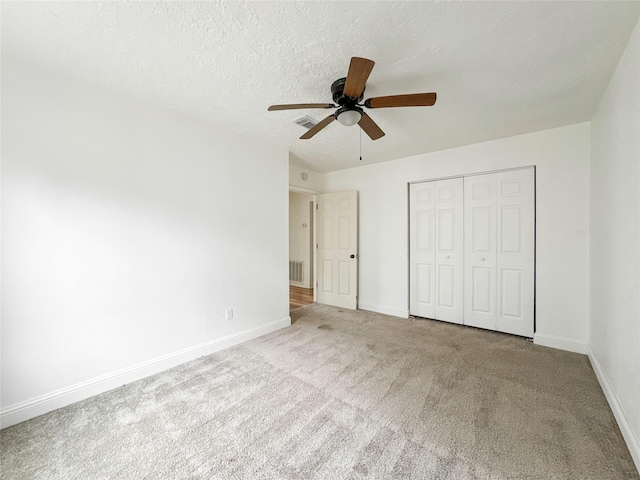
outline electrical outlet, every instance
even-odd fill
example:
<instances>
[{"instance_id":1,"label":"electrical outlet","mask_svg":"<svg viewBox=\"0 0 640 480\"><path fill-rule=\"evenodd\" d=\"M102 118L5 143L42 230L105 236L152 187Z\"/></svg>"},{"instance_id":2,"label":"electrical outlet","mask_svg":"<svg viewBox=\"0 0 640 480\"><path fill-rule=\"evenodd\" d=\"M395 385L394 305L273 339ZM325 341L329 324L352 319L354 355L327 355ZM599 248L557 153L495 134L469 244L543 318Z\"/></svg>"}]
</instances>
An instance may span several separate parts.
<instances>
[{"instance_id":1,"label":"electrical outlet","mask_svg":"<svg viewBox=\"0 0 640 480\"><path fill-rule=\"evenodd\" d=\"M233 319L233 309L226 309L225 314L225 316L226 320L230 320Z\"/></svg>"}]
</instances>

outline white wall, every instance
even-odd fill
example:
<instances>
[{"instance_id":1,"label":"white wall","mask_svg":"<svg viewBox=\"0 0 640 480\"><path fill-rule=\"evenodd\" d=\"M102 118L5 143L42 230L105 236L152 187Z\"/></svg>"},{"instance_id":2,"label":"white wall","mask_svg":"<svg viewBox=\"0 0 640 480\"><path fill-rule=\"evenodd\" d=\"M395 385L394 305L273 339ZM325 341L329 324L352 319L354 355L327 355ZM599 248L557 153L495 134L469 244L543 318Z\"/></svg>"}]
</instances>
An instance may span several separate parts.
<instances>
[{"instance_id":1,"label":"white wall","mask_svg":"<svg viewBox=\"0 0 640 480\"><path fill-rule=\"evenodd\" d=\"M307 169L299 167L295 165L290 165L289 170L289 184L291 189L299 192L320 193L324 187L323 180L323 174ZM302 177L304 172L307 178L305 181Z\"/></svg>"},{"instance_id":2,"label":"white wall","mask_svg":"<svg viewBox=\"0 0 640 480\"><path fill-rule=\"evenodd\" d=\"M589 124L585 123L371 165L333 172L324 176L326 191L356 190L360 191L360 237L359 304L361 308L404 317L408 315L408 182L533 165L537 167L537 226L536 293L537 343L585 353L588 334L588 254Z\"/></svg>"},{"instance_id":3,"label":"white wall","mask_svg":"<svg viewBox=\"0 0 640 480\"><path fill-rule=\"evenodd\" d=\"M289 324L288 307L288 151L252 142L227 131L99 91L87 86L11 64L2 58L2 418L5 426L220 348ZM226 308L234 309L234 320L225 321Z\"/></svg>"},{"instance_id":4,"label":"white wall","mask_svg":"<svg viewBox=\"0 0 640 480\"><path fill-rule=\"evenodd\" d=\"M289 192L289 259L293 261L300 261L304 262L304 266L303 270L304 276L302 284L293 283L291 284L311 288L312 269L311 248L313 229L312 217L310 204L313 200L313 195L309 194L294 192Z\"/></svg>"},{"instance_id":5,"label":"white wall","mask_svg":"<svg viewBox=\"0 0 640 480\"><path fill-rule=\"evenodd\" d=\"M590 358L640 471L640 24L638 24L593 118L591 128L591 153L590 278L591 284L590 305L591 311Z\"/></svg>"}]
</instances>

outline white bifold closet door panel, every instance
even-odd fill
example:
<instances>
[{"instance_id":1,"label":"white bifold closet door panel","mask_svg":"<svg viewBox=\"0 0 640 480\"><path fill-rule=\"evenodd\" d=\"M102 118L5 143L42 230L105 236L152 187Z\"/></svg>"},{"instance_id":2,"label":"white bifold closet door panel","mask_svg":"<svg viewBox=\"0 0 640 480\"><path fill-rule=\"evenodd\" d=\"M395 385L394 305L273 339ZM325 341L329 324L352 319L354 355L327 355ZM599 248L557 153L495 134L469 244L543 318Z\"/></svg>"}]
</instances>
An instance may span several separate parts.
<instances>
[{"instance_id":1,"label":"white bifold closet door panel","mask_svg":"<svg viewBox=\"0 0 640 480\"><path fill-rule=\"evenodd\" d=\"M435 181L410 185L410 289L410 314L426 318L435 318L435 187Z\"/></svg>"},{"instance_id":2,"label":"white bifold closet door panel","mask_svg":"<svg viewBox=\"0 0 640 480\"><path fill-rule=\"evenodd\" d=\"M533 337L534 314L534 169L522 169L498 173L466 177L464 181L465 199L465 249L464 324L529 337Z\"/></svg>"},{"instance_id":3,"label":"white bifold closet door panel","mask_svg":"<svg viewBox=\"0 0 640 480\"><path fill-rule=\"evenodd\" d=\"M496 279L497 251L496 242L497 238L496 223L496 174L488 174L464 178L465 212L465 261L464 274L465 278L464 295L464 320L466 325L494 330L496 329Z\"/></svg>"},{"instance_id":4,"label":"white bifold closet door panel","mask_svg":"<svg viewBox=\"0 0 640 480\"><path fill-rule=\"evenodd\" d=\"M496 330L522 336L533 337L534 321L535 209L535 191L534 170L530 168L505 172L496 174L497 212L497 315Z\"/></svg>"},{"instance_id":5,"label":"white bifold closet door panel","mask_svg":"<svg viewBox=\"0 0 640 480\"><path fill-rule=\"evenodd\" d=\"M464 247L463 238L464 216L463 201L463 178L413 184L410 187L410 209L411 213L410 226L410 313L417 316L441 320L459 324L463 323L463 255Z\"/></svg>"}]
</instances>

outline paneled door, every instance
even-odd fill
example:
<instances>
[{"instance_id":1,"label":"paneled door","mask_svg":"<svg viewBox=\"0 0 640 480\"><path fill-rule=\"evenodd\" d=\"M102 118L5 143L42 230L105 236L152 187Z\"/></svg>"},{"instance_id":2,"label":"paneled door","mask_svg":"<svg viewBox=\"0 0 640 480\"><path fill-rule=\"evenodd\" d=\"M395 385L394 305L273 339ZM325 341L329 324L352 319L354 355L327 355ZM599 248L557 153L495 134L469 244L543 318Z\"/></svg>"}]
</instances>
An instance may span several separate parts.
<instances>
[{"instance_id":1,"label":"paneled door","mask_svg":"<svg viewBox=\"0 0 640 480\"><path fill-rule=\"evenodd\" d=\"M496 330L521 336L532 337L534 332L534 307L535 197L534 168L523 169L496 173L497 221L497 296L496 300L497 310Z\"/></svg>"},{"instance_id":2,"label":"paneled door","mask_svg":"<svg viewBox=\"0 0 640 480\"><path fill-rule=\"evenodd\" d=\"M436 182L425 182L410 185L410 282L411 289L410 298L410 311L411 315L427 318L435 318L435 207Z\"/></svg>"},{"instance_id":3,"label":"paneled door","mask_svg":"<svg viewBox=\"0 0 640 480\"><path fill-rule=\"evenodd\" d=\"M485 175L464 177L465 259L464 274L465 278L464 297L464 323L471 326L494 330L496 329L496 258L497 254L496 241L497 237L496 224L496 173Z\"/></svg>"},{"instance_id":4,"label":"paneled door","mask_svg":"<svg viewBox=\"0 0 640 480\"><path fill-rule=\"evenodd\" d=\"M410 185L410 314L455 323L463 323L463 178L450 179Z\"/></svg>"},{"instance_id":5,"label":"paneled door","mask_svg":"<svg viewBox=\"0 0 640 480\"><path fill-rule=\"evenodd\" d=\"M463 324L463 257L464 253L463 230L463 178L448 179L436 182L436 240L435 244L436 278L436 307L435 318L454 323Z\"/></svg>"},{"instance_id":6,"label":"paneled door","mask_svg":"<svg viewBox=\"0 0 640 480\"><path fill-rule=\"evenodd\" d=\"M465 201L465 251L464 324L529 337L533 336L534 316L534 169L529 168L468 177L464 177Z\"/></svg>"},{"instance_id":7,"label":"paneled door","mask_svg":"<svg viewBox=\"0 0 640 480\"><path fill-rule=\"evenodd\" d=\"M352 309L357 309L358 269L358 195L357 191L334 193L317 195L317 263L318 269L317 273L318 285L317 299L319 303Z\"/></svg>"}]
</instances>

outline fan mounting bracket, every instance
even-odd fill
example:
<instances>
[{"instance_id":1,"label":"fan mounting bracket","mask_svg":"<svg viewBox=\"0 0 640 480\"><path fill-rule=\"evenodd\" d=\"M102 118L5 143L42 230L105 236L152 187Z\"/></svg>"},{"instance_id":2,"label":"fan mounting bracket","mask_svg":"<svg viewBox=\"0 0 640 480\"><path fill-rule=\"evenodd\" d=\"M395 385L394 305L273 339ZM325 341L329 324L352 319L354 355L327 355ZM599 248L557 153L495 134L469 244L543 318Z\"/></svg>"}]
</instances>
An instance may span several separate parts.
<instances>
[{"instance_id":1,"label":"fan mounting bracket","mask_svg":"<svg viewBox=\"0 0 640 480\"><path fill-rule=\"evenodd\" d=\"M364 88L361 94L358 98L353 98L348 96L343 93L346 80L346 77L337 80L332 83L331 88L332 97L335 103L336 103L342 107L348 107L352 108L359 104L363 98L365 89Z\"/></svg>"}]
</instances>

